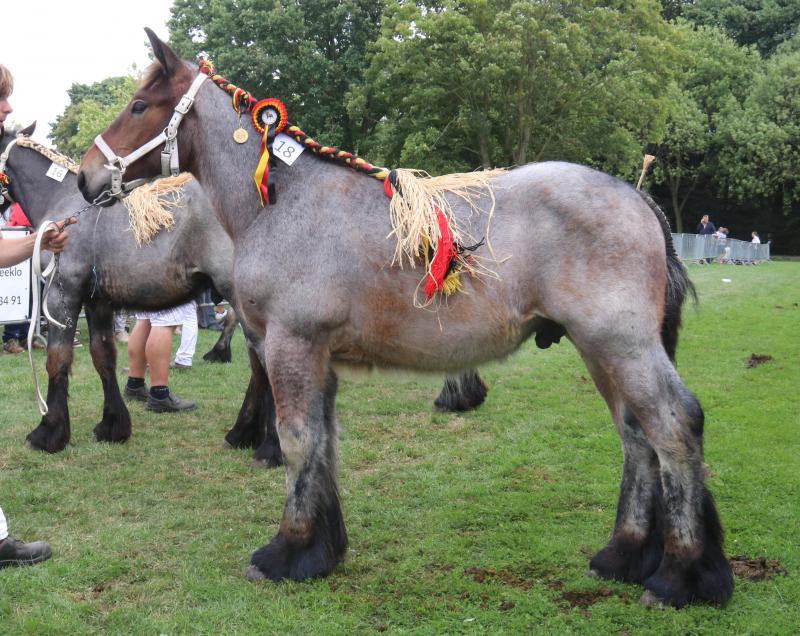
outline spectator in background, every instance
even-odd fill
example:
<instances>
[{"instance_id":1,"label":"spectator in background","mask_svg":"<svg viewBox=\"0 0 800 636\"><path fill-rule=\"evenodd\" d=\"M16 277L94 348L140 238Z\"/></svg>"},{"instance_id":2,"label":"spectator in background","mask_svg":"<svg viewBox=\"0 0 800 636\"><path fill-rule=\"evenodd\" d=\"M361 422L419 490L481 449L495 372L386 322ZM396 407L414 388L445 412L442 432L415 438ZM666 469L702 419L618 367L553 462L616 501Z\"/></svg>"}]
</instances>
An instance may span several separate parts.
<instances>
[{"instance_id":1,"label":"spectator in background","mask_svg":"<svg viewBox=\"0 0 800 636\"><path fill-rule=\"evenodd\" d=\"M709 219L709 215L703 215L697 229L697 234L702 235L713 235L717 231L715 226Z\"/></svg>"},{"instance_id":2,"label":"spectator in background","mask_svg":"<svg viewBox=\"0 0 800 636\"><path fill-rule=\"evenodd\" d=\"M709 235L714 235L716 232L716 228L713 223L709 219L709 215L706 214L702 216L701 220L697 228L697 234L702 236ZM704 259L705 263L711 263L713 259L709 258Z\"/></svg>"},{"instance_id":3,"label":"spectator in background","mask_svg":"<svg viewBox=\"0 0 800 636\"><path fill-rule=\"evenodd\" d=\"M761 241L757 231L753 231L751 235L752 236L751 243L754 244L761 244Z\"/></svg>"},{"instance_id":4,"label":"spectator in background","mask_svg":"<svg viewBox=\"0 0 800 636\"><path fill-rule=\"evenodd\" d=\"M195 301L191 301L186 305L191 305L194 311L186 311L185 320L181 324L181 334L180 343L173 362L169 365L170 369L187 369L191 368L194 354L195 354L198 334L198 314Z\"/></svg>"}]
</instances>

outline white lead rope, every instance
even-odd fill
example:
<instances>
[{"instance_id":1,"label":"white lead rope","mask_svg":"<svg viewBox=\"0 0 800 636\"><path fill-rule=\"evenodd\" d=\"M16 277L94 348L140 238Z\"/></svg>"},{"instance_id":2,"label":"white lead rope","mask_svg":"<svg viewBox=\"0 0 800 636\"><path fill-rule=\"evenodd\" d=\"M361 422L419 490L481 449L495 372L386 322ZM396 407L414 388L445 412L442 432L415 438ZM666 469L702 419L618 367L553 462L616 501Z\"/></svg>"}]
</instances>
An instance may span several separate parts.
<instances>
[{"instance_id":1,"label":"white lead rope","mask_svg":"<svg viewBox=\"0 0 800 636\"><path fill-rule=\"evenodd\" d=\"M37 404L41 415L45 416L48 412L47 403L42 394L33 358L33 343L41 316L40 309L41 309L49 323L65 330L67 326L54 319L47 308L47 296L52 283L52 275L57 272L59 255L55 253L46 268L42 270L41 243L47 233L52 231L61 232L55 222L46 219L41 225L35 240L32 258L32 264L35 282L32 292L32 305L31 316L27 339L29 361L36 391ZM44 294L40 289L43 282L45 286Z\"/></svg>"}]
</instances>

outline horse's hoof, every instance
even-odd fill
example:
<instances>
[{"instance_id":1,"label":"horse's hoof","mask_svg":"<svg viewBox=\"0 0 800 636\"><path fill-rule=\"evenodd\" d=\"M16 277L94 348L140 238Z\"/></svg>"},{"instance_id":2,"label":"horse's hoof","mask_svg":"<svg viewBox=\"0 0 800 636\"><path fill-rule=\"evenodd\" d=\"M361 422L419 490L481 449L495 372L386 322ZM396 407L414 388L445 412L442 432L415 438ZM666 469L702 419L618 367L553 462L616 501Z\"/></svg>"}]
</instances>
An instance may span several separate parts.
<instances>
[{"instance_id":1,"label":"horse's hoof","mask_svg":"<svg viewBox=\"0 0 800 636\"><path fill-rule=\"evenodd\" d=\"M266 579L265 575L258 567L254 565L250 565L247 569L245 575L247 580L252 581L257 581Z\"/></svg>"},{"instance_id":2,"label":"horse's hoof","mask_svg":"<svg viewBox=\"0 0 800 636\"><path fill-rule=\"evenodd\" d=\"M644 606L649 608L664 609L664 604L651 590L646 590L640 598L640 604Z\"/></svg>"},{"instance_id":3,"label":"horse's hoof","mask_svg":"<svg viewBox=\"0 0 800 636\"><path fill-rule=\"evenodd\" d=\"M600 575L598 571L594 569L588 569L586 572L586 576L590 578L600 578Z\"/></svg>"},{"instance_id":4,"label":"horse's hoof","mask_svg":"<svg viewBox=\"0 0 800 636\"><path fill-rule=\"evenodd\" d=\"M224 440L223 443L223 448L226 449L234 449L235 447L226 440Z\"/></svg>"},{"instance_id":5,"label":"horse's hoof","mask_svg":"<svg viewBox=\"0 0 800 636\"><path fill-rule=\"evenodd\" d=\"M254 458L252 465L254 469L264 470L278 467L282 464L280 460L273 457L268 458Z\"/></svg>"},{"instance_id":6,"label":"horse's hoof","mask_svg":"<svg viewBox=\"0 0 800 636\"><path fill-rule=\"evenodd\" d=\"M33 445L30 441L31 440L26 440L25 443L25 448L29 450L40 450L39 448Z\"/></svg>"}]
</instances>

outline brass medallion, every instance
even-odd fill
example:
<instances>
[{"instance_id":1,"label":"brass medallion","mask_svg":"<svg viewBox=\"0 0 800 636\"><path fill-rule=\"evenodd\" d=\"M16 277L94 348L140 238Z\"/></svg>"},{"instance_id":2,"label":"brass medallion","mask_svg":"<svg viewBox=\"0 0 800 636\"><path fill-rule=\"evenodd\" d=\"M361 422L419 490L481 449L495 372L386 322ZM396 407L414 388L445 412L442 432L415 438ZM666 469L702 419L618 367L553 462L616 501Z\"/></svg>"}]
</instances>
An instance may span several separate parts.
<instances>
[{"instance_id":1,"label":"brass medallion","mask_svg":"<svg viewBox=\"0 0 800 636\"><path fill-rule=\"evenodd\" d=\"M249 136L247 131L243 128L240 127L234 131L233 136L234 141L240 144L245 143L248 139Z\"/></svg>"}]
</instances>

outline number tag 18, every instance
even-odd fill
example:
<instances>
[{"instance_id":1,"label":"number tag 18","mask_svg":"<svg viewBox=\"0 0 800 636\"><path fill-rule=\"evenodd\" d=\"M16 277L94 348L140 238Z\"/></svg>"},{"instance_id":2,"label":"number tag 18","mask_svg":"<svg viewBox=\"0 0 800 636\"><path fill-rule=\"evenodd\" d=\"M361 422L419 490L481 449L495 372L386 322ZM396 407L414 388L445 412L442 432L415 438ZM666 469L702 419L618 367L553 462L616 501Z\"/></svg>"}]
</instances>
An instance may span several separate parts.
<instances>
[{"instance_id":1,"label":"number tag 18","mask_svg":"<svg viewBox=\"0 0 800 636\"><path fill-rule=\"evenodd\" d=\"M275 156L286 164L291 166L299 156L305 149L304 146L291 137L283 133L279 133L275 138L272 145L272 151Z\"/></svg>"}]
</instances>

